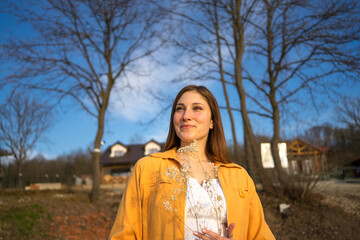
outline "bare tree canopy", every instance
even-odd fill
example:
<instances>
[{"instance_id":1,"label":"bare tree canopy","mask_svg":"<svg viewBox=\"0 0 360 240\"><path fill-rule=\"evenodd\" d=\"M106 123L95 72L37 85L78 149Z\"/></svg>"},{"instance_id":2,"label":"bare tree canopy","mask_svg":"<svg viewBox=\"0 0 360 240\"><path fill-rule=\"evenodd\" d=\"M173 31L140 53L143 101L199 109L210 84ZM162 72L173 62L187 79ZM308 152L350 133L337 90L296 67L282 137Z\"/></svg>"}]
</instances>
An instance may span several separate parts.
<instances>
[{"instance_id":1,"label":"bare tree canopy","mask_svg":"<svg viewBox=\"0 0 360 240\"><path fill-rule=\"evenodd\" d=\"M303 93L307 90L311 98L313 92L330 91L337 92L337 88L346 81L358 83L360 58L359 43L359 1L299 1L295 0L291 1L263 0L256 19L251 22L258 32L256 40L250 46L255 59L263 64L256 68L246 71L248 81L258 90L257 96L247 96L257 104L261 112L268 115L273 124L273 135L271 141L271 151L281 184L286 187L291 183L280 163L278 144L280 140L280 133L281 107L284 108L290 101L297 101L296 97L300 98L298 93ZM262 96L267 101L260 101L258 96Z\"/></svg>"},{"instance_id":2,"label":"bare tree canopy","mask_svg":"<svg viewBox=\"0 0 360 240\"><path fill-rule=\"evenodd\" d=\"M220 82L225 101L224 109L228 111L231 126L232 136L234 143L234 151L241 165L247 167L251 175L255 177L255 169L259 164L258 173L264 185L269 186L270 181L266 179L267 175L262 172L260 156L254 134L247 107L247 91L245 91L243 77L243 58L246 50L246 46L254 39L254 27L249 23L258 7L258 1L220 1L216 0L208 1L186 1L178 0L173 2L171 8L167 9L175 24L171 41L183 57L187 71L179 77L179 80L188 79L215 80ZM246 161L240 161L240 150L237 143L236 123L233 114L234 109L240 110L243 124ZM237 93L237 96L230 98L230 93ZM239 106L238 108L232 106Z\"/></svg>"},{"instance_id":3,"label":"bare tree canopy","mask_svg":"<svg viewBox=\"0 0 360 240\"><path fill-rule=\"evenodd\" d=\"M221 82L226 102L224 109L227 109L233 126L232 110L240 110L243 122L246 159L254 165L249 170L257 168L257 173L264 183L273 183L265 179L266 174L262 172L262 165L249 114L255 113L272 123L272 152L275 162L277 175L282 185L287 186L290 181L281 165L277 146L280 140L281 120L287 112L292 112L290 103L317 103L317 96L323 96L328 92L339 94L338 88L343 84L358 84L360 56L359 51L359 34L360 18L358 1L342 1L330 0L318 1L310 0L302 1L298 0L220 1L173 1L172 9L167 9L177 24L171 41L187 62L187 71L179 79L217 80ZM234 91L234 85L239 98L227 98L228 89Z\"/></svg>"},{"instance_id":4,"label":"bare tree canopy","mask_svg":"<svg viewBox=\"0 0 360 240\"><path fill-rule=\"evenodd\" d=\"M360 131L360 98L353 98L345 97L341 103L341 105L337 107L338 113L339 113L338 118L339 121L347 125L349 127L347 128L352 128L358 131Z\"/></svg>"},{"instance_id":5,"label":"bare tree canopy","mask_svg":"<svg viewBox=\"0 0 360 240\"><path fill-rule=\"evenodd\" d=\"M104 122L109 103L111 93L116 85L118 89L130 88L129 81L126 76L130 73L141 73L141 69L135 69L134 65L137 61L150 55L162 46L163 42L156 38L159 31L158 25L162 18L156 10L156 6L147 1L113 0L109 1L93 0L80 1L60 0L45 0L11 4L4 10L16 16L22 21L31 25L32 33L22 39L9 37L7 41L1 45L2 56L13 71L7 74L1 81L31 89L44 90L51 93L57 93L60 99L66 96L70 96L91 116L97 119L97 131L94 135L93 172L93 183L92 200L96 201L98 197L100 188L100 168L99 164L100 150L100 144L104 131Z\"/></svg>"},{"instance_id":6,"label":"bare tree canopy","mask_svg":"<svg viewBox=\"0 0 360 240\"><path fill-rule=\"evenodd\" d=\"M16 168L17 175L21 174L24 161L28 160L28 155L38 141L46 132L52 124L52 110L38 99L28 97L22 93L16 93L9 98L7 102L0 107L0 142L2 147L4 147L12 154Z\"/></svg>"},{"instance_id":7,"label":"bare tree canopy","mask_svg":"<svg viewBox=\"0 0 360 240\"><path fill-rule=\"evenodd\" d=\"M251 45L251 52L256 61L261 63L256 69L246 64L246 77L259 91L257 95L261 94L269 100L260 102L258 98L249 96L258 105L264 116L268 115L269 119L273 117L274 100L279 105L284 105L297 100L298 94L308 92L307 96L316 98L316 93L336 92L341 85L353 82L359 82L358 78L360 73L360 40L359 34L360 30L360 6L358 1L338 1L334 0L322 1L299 1L295 0L291 1L263 0L256 18L251 23L257 30L257 38Z\"/></svg>"},{"instance_id":8,"label":"bare tree canopy","mask_svg":"<svg viewBox=\"0 0 360 240\"><path fill-rule=\"evenodd\" d=\"M11 5L10 11L22 21L30 25L34 33L21 39L10 36L1 47L3 57L10 61L13 70L15 65L17 70L6 76L5 80L19 83L32 88L48 90L73 97L91 116L97 117L103 104L105 104L105 96L115 83L115 81L123 81L123 88L127 85L123 77L125 69L131 72L131 64L143 57L150 54L161 46L162 42L150 41L156 33L152 27L159 21L158 16L154 15L149 4L140 4L140 2L120 0L114 1L43 1L28 2L29 9Z\"/></svg>"}]
</instances>

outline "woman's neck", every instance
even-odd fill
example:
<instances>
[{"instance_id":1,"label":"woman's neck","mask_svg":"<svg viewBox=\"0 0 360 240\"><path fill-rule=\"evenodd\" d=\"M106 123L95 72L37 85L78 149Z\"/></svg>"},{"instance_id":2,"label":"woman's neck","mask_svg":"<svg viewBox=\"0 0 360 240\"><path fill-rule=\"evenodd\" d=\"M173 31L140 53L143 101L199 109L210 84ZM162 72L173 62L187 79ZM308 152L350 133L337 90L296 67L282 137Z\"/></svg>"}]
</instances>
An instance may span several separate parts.
<instances>
[{"instance_id":1,"label":"woman's neck","mask_svg":"<svg viewBox=\"0 0 360 240\"><path fill-rule=\"evenodd\" d=\"M207 158L206 151L206 142L202 141L196 141L196 147L199 159L197 160L204 161L209 161L211 160ZM194 141L190 142L185 142L181 141L181 146L180 144L181 149L183 147L190 146L190 144L194 143Z\"/></svg>"}]
</instances>

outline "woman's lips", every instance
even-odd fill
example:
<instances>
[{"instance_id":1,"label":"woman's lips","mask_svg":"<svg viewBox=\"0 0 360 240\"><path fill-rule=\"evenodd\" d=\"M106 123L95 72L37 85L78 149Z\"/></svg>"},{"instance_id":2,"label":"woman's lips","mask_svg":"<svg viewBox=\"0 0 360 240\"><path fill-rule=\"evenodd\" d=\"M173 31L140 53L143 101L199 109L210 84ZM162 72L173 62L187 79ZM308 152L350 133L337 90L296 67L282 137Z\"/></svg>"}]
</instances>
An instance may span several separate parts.
<instances>
[{"instance_id":1,"label":"woman's lips","mask_svg":"<svg viewBox=\"0 0 360 240\"><path fill-rule=\"evenodd\" d=\"M189 129L194 127L194 125L183 125L179 127L182 129Z\"/></svg>"}]
</instances>

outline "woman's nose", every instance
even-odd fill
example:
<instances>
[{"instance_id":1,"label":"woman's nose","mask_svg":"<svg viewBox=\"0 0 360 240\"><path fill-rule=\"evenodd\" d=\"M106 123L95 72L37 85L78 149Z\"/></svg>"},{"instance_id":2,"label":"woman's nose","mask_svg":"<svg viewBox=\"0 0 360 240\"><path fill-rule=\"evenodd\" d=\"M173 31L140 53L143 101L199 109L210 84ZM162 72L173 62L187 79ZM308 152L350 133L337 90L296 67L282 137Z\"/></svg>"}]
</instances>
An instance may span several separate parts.
<instances>
[{"instance_id":1,"label":"woman's nose","mask_svg":"<svg viewBox=\"0 0 360 240\"><path fill-rule=\"evenodd\" d=\"M192 114L190 110L185 110L183 115L183 119L184 121L191 120L192 116Z\"/></svg>"}]
</instances>

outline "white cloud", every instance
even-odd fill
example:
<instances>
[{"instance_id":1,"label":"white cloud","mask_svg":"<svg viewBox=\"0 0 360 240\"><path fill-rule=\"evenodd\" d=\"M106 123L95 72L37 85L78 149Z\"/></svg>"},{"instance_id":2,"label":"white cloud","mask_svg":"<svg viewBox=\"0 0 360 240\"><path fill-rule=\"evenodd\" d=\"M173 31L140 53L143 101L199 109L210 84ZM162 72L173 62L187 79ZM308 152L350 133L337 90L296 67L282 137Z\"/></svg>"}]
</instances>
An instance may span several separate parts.
<instances>
[{"instance_id":1,"label":"white cloud","mask_svg":"<svg viewBox=\"0 0 360 240\"><path fill-rule=\"evenodd\" d=\"M162 93L169 94L169 92L179 90L169 81L172 79L180 72L183 70L182 67L174 64L168 65L162 65L150 58L143 58L131 66L131 70L126 75L119 79L112 94L109 108L111 113L116 116L123 117L130 121L135 122L142 120L144 117L151 118L162 109L162 102L155 98L152 94L157 94ZM160 53L155 57L158 59L162 59L163 62L170 58L166 53ZM159 95L155 96L160 98L165 97Z\"/></svg>"},{"instance_id":2,"label":"white cloud","mask_svg":"<svg viewBox=\"0 0 360 240\"><path fill-rule=\"evenodd\" d=\"M110 114L116 117L124 118L132 122L142 121L144 118L149 119L154 117L162 108L170 103L169 96L175 96L182 87L189 84L204 85L211 88L215 81L201 80L184 80L175 83L171 80L183 77L189 77L187 66L192 63L192 56L186 56L178 57L173 54L177 51L169 47L164 50L160 50L150 57L140 59L126 69L126 75L122 76L117 81L111 96L109 108ZM153 97L151 93L158 94L157 97L164 98L163 102ZM192 70L196 71L197 67ZM174 56L177 59L173 60ZM230 54L225 50L228 55Z\"/></svg>"}]
</instances>

